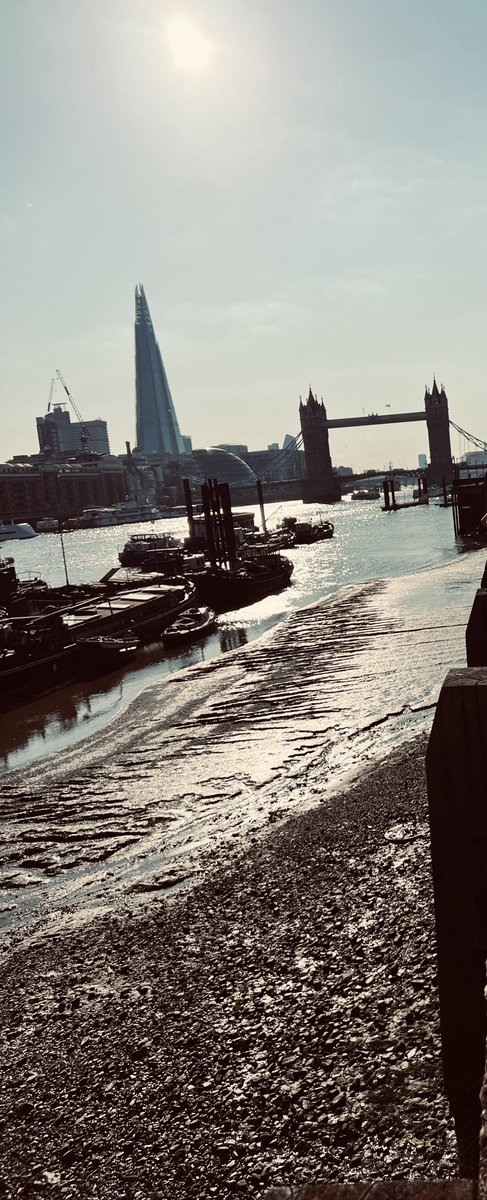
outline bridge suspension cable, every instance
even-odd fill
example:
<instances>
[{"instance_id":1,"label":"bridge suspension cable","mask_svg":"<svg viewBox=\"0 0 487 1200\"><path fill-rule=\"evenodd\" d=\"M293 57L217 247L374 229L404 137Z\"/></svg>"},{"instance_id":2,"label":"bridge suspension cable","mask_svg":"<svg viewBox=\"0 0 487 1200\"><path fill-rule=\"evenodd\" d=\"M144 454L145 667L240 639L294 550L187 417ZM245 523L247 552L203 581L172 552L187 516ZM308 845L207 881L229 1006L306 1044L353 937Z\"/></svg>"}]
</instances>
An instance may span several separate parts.
<instances>
[{"instance_id":1,"label":"bridge suspension cable","mask_svg":"<svg viewBox=\"0 0 487 1200\"><path fill-rule=\"evenodd\" d=\"M487 443L474 435L469 433L460 427L453 421L450 418L449 424L463 437L474 445L483 450L487 450Z\"/></svg>"},{"instance_id":2,"label":"bridge suspension cable","mask_svg":"<svg viewBox=\"0 0 487 1200\"><path fill-rule=\"evenodd\" d=\"M300 431L279 454L269 467L265 478L262 482L269 482L275 479L276 470L278 473L286 463L293 458L297 451L302 448L303 442L302 431Z\"/></svg>"}]
</instances>

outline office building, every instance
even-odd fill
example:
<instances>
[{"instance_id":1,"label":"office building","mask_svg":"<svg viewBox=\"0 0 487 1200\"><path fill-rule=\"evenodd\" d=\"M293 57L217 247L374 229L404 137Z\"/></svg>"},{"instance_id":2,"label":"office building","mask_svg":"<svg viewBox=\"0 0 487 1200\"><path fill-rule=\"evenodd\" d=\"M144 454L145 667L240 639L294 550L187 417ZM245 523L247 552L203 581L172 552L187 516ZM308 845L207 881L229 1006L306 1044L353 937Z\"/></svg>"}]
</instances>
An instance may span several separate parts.
<instances>
[{"instance_id":1,"label":"office building","mask_svg":"<svg viewBox=\"0 0 487 1200\"><path fill-rule=\"evenodd\" d=\"M107 423L100 419L83 422L71 422L70 413L64 403L55 403L52 408L45 415L36 418L36 422L39 445L41 452L55 454L76 454L84 450L101 454L110 454Z\"/></svg>"},{"instance_id":2,"label":"office building","mask_svg":"<svg viewBox=\"0 0 487 1200\"><path fill-rule=\"evenodd\" d=\"M184 443L180 432L175 410L160 350L155 335L146 296L142 284L137 284L135 292L135 353L136 375L136 427L137 449L143 453L176 457L184 453Z\"/></svg>"}]
</instances>

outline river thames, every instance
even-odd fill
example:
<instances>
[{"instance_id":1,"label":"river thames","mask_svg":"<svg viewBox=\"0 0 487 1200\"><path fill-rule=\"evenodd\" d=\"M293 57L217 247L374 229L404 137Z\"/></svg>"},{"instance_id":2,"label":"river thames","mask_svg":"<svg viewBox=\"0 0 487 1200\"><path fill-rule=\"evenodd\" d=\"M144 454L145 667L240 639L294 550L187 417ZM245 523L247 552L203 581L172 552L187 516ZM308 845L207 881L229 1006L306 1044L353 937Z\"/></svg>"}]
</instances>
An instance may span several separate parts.
<instances>
[{"instance_id":1,"label":"river thames","mask_svg":"<svg viewBox=\"0 0 487 1200\"><path fill-rule=\"evenodd\" d=\"M448 589L451 573L468 605L470 573L475 580L483 572L469 553L465 562L464 546L454 539L452 513L435 504L384 515L378 502L354 502L346 498L340 505L319 510L336 525L333 540L287 552L295 565L291 587L252 606L220 617L217 631L202 644L169 653L159 645L147 646L125 674L113 674L99 681L67 687L2 717L0 740L0 772L20 766L80 740L112 720L148 685L181 670L247 644L304 607L334 596L333 613L346 615L350 607L350 587L374 580L390 581L383 593L401 610L413 605L413 592L421 598L421 621L431 630L444 625L442 588ZM183 519L158 521L154 526L143 525L76 531L63 536L69 581L75 583L99 578L111 567L118 565L118 553L132 532L149 529L169 531L183 538L187 533L187 521ZM52 534L4 545L3 553L13 555L19 575L37 574L53 585L64 583L65 576L60 537ZM421 674L421 692L438 684L434 663L424 662ZM294 502L275 510L276 516L313 514L313 507ZM391 688L396 694L403 686L401 656L396 653ZM450 639L455 637L450 595L448 627L442 633L447 658ZM452 646L452 657L456 662L461 646ZM338 658L334 655L334 669L339 671Z\"/></svg>"},{"instance_id":2,"label":"river thames","mask_svg":"<svg viewBox=\"0 0 487 1200\"><path fill-rule=\"evenodd\" d=\"M3 773L0 783L0 877L3 927L64 915L82 904L86 911L139 900L144 891L196 878L204 859L226 845L243 843L271 823L324 801L371 764L430 727L443 678L450 668L465 665L465 627L485 561L485 548L464 549L454 538L451 511L434 504L384 515L379 503L345 501L323 513L336 524L333 540L293 549L294 572L291 587L251 607L220 616L216 632L204 643L181 654L168 654L158 645L148 648L128 672L60 691L3 716L1 742ZM132 530L128 528L78 531L65 537L68 571L72 582L98 578L117 562L117 552ZM63 567L59 538L48 534L12 548L20 576L34 570L53 584L62 581ZM175 533L186 533L186 522L160 523ZM285 513L303 513L302 504L286 504Z\"/></svg>"}]
</instances>

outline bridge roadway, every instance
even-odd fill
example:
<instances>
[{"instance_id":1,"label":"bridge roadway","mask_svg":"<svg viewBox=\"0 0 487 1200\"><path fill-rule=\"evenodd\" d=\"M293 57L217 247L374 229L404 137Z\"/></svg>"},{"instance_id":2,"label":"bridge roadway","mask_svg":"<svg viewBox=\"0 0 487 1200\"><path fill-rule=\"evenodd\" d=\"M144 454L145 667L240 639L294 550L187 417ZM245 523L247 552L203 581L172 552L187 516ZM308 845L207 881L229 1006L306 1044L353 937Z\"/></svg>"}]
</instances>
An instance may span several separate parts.
<instances>
[{"instance_id":1,"label":"bridge roadway","mask_svg":"<svg viewBox=\"0 0 487 1200\"><path fill-rule=\"evenodd\" d=\"M327 419L327 429L338 428L385 424L402 423L416 421L426 421L426 410L387 415L371 414L365 416L354 418L332 419Z\"/></svg>"}]
</instances>

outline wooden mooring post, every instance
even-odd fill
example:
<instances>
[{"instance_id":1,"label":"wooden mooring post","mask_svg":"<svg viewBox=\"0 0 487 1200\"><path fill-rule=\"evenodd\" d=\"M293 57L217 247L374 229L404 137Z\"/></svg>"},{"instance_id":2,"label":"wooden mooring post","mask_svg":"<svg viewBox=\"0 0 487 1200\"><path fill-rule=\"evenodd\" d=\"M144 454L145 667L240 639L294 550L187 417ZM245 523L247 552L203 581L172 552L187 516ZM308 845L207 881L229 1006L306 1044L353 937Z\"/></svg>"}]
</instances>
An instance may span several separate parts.
<instances>
[{"instance_id":1,"label":"wooden mooring post","mask_svg":"<svg viewBox=\"0 0 487 1200\"><path fill-rule=\"evenodd\" d=\"M396 509L395 488L393 478L389 479L384 479L383 483L384 501L383 511L389 512Z\"/></svg>"},{"instance_id":2,"label":"wooden mooring post","mask_svg":"<svg viewBox=\"0 0 487 1200\"><path fill-rule=\"evenodd\" d=\"M456 1128L460 1176L475 1178L478 1173L481 1112L479 1095L484 1075L487 1025L484 993L487 955L487 667L453 670L447 675L441 691L429 741L426 760L437 947L442 1051L445 1085Z\"/></svg>"},{"instance_id":3,"label":"wooden mooring post","mask_svg":"<svg viewBox=\"0 0 487 1200\"><path fill-rule=\"evenodd\" d=\"M215 568L217 564L235 565L237 556L236 551L236 542L233 522L230 491L228 483L219 484L216 479L208 479L201 487L202 506L205 519L207 550L211 565Z\"/></svg>"},{"instance_id":4,"label":"wooden mooring post","mask_svg":"<svg viewBox=\"0 0 487 1200\"><path fill-rule=\"evenodd\" d=\"M476 591L466 631L466 641L467 661L468 667L487 667L487 588L486 571L484 571L481 588Z\"/></svg>"}]
</instances>

